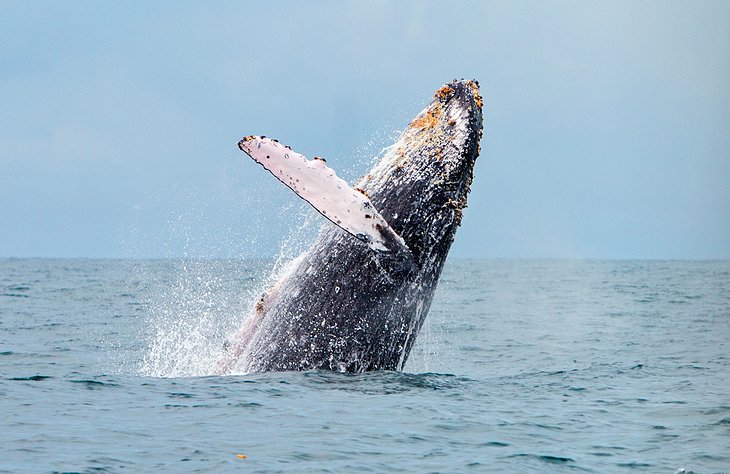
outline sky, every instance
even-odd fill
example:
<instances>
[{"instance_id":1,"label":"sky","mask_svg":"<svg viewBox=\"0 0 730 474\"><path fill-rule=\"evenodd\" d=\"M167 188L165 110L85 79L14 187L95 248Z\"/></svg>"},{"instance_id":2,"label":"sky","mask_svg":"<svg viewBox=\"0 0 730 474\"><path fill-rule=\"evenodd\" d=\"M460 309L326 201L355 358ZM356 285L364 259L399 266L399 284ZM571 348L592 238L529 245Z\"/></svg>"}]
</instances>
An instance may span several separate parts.
<instances>
[{"instance_id":1,"label":"sky","mask_svg":"<svg viewBox=\"0 0 730 474\"><path fill-rule=\"evenodd\" d=\"M0 257L271 257L294 243L306 243L320 222L293 195L237 149L236 142L246 134L274 136L307 156L324 156L339 175L352 182L369 170L377 156L431 99L435 90L454 78L478 79L484 99L484 136L467 209L450 255L458 257L513 258L687 259L730 259L730 2L720 1L380 2L168 2L0 1Z\"/></svg>"}]
</instances>

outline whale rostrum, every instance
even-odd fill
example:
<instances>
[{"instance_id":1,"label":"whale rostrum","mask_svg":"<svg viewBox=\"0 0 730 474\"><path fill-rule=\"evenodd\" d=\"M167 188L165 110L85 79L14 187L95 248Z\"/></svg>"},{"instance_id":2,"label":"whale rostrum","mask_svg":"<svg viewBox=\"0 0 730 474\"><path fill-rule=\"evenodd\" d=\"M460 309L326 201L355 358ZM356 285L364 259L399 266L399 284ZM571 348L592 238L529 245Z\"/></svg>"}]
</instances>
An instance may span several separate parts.
<instances>
[{"instance_id":1,"label":"whale rostrum","mask_svg":"<svg viewBox=\"0 0 730 474\"><path fill-rule=\"evenodd\" d=\"M447 255L461 221L473 177L474 163L479 154L482 134L482 100L477 81L455 80L438 89L432 102L414 118L395 144L388 148L381 161L352 188L319 158L310 160L277 141L261 136L245 136L238 146L335 225L325 224L311 247L292 262L288 271L258 301L241 329L232 336L218 367L219 373L324 369L337 371L402 370L429 309Z\"/></svg>"}]
</instances>

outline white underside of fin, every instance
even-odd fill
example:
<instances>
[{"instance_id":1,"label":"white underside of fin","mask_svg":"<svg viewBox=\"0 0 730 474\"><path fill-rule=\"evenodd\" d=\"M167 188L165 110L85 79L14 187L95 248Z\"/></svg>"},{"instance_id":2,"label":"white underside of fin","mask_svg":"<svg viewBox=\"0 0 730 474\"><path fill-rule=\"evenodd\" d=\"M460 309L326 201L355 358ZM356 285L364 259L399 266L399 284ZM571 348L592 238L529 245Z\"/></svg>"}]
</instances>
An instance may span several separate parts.
<instances>
[{"instance_id":1,"label":"white underside of fin","mask_svg":"<svg viewBox=\"0 0 730 474\"><path fill-rule=\"evenodd\" d=\"M319 158L311 160L272 139L256 136L248 136L239 142L239 148L260 164L328 219L355 237L366 243L373 249L381 251L408 250L404 241L389 225L374 207L369 198L361 191L352 188Z\"/></svg>"}]
</instances>

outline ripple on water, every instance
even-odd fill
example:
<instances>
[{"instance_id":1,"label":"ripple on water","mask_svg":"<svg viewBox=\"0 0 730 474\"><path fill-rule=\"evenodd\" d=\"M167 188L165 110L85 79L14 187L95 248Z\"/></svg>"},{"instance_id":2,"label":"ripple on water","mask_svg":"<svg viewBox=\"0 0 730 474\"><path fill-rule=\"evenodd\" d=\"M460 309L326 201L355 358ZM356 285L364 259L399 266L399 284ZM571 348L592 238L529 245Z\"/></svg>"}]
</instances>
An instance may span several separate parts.
<instances>
[{"instance_id":1,"label":"ripple on water","mask_svg":"<svg viewBox=\"0 0 730 474\"><path fill-rule=\"evenodd\" d=\"M77 384L89 390L97 390L107 388L112 388L120 386L116 383L110 382L105 382L97 380L87 379L73 379L67 381L70 383Z\"/></svg>"},{"instance_id":2,"label":"ripple on water","mask_svg":"<svg viewBox=\"0 0 730 474\"><path fill-rule=\"evenodd\" d=\"M532 459L540 461L549 464L564 464L576 462L571 458L562 456L552 455L537 454L523 453L512 454L506 457L511 458L519 458Z\"/></svg>"},{"instance_id":3,"label":"ripple on water","mask_svg":"<svg viewBox=\"0 0 730 474\"><path fill-rule=\"evenodd\" d=\"M42 381L53 378L51 376L37 375L32 375L34 376L22 377L18 377L10 378L7 380L16 381Z\"/></svg>"},{"instance_id":4,"label":"ripple on water","mask_svg":"<svg viewBox=\"0 0 730 474\"><path fill-rule=\"evenodd\" d=\"M506 447L510 446L510 443L498 441L490 441L482 443L481 442L480 446L489 447Z\"/></svg>"}]
</instances>

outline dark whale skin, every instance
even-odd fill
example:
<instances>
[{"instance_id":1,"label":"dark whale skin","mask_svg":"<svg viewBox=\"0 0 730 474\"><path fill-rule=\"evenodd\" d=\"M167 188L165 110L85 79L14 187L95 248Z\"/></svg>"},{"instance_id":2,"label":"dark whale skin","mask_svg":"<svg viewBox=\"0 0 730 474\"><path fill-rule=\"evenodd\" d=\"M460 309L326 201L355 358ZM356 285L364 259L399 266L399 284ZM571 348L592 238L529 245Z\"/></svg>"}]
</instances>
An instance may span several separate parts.
<instances>
[{"instance_id":1,"label":"dark whale skin","mask_svg":"<svg viewBox=\"0 0 730 474\"><path fill-rule=\"evenodd\" d=\"M419 114L371 172L356 184L390 225L404 240L413 255L375 251L332 223L325 224L314 244L292 263L292 268L258 301L247 330L241 331L231 343L220 371L295 371L319 369L347 372L360 372L376 370L402 370L429 309L440 275L461 220L472 181L474 164L479 154L482 134L482 100L477 82L461 80L450 82L437 91L431 104Z\"/></svg>"}]
</instances>

